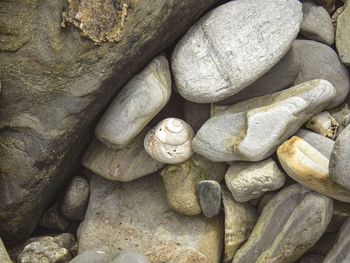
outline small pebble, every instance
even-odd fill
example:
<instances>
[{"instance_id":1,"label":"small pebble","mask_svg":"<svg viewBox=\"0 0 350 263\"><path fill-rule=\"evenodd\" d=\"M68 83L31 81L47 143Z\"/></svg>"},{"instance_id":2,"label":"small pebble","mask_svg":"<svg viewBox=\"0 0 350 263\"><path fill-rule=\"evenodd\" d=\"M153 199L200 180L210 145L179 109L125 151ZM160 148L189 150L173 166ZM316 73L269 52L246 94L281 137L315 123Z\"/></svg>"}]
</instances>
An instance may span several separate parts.
<instances>
[{"instance_id":1,"label":"small pebble","mask_svg":"<svg viewBox=\"0 0 350 263\"><path fill-rule=\"evenodd\" d=\"M206 217L210 218L216 215L220 212L221 202L221 188L220 184L216 181L212 180L203 180L198 183L197 188L200 206L203 213Z\"/></svg>"}]
</instances>

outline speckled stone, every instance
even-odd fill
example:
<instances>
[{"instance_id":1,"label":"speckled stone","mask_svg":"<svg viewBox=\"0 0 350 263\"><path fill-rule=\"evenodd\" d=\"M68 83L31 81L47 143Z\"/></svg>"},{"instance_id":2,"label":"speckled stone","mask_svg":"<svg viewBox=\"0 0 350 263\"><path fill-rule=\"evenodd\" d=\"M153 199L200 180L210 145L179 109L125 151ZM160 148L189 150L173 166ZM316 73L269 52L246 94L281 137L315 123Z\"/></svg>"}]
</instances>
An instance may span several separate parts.
<instances>
[{"instance_id":1,"label":"speckled stone","mask_svg":"<svg viewBox=\"0 0 350 263\"><path fill-rule=\"evenodd\" d=\"M220 212L221 202L221 188L220 184L216 181L212 180L203 180L198 183L197 188L200 206L204 215L209 218L210 218L216 215Z\"/></svg>"}]
</instances>

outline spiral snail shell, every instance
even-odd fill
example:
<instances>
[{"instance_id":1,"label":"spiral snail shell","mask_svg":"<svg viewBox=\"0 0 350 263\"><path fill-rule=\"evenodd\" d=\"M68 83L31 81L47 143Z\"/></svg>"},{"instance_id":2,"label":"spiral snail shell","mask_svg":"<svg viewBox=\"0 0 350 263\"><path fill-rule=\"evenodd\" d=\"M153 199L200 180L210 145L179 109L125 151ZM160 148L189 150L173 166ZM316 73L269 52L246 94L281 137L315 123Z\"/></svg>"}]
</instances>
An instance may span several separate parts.
<instances>
[{"instance_id":1,"label":"spiral snail shell","mask_svg":"<svg viewBox=\"0 0 350 263\"><path fill-rule=\"evenodd\" d=\"M146 151L151 157L160 162L165 163L171 164L180 163L185 161L191 157L193 153L192 148L192 140L194 136L193 130L189 124L180 119L176 118L167 118L158 123L154 128L149 131L145 138L144 142L144 146Z\"/></svg>"}]
</instances>

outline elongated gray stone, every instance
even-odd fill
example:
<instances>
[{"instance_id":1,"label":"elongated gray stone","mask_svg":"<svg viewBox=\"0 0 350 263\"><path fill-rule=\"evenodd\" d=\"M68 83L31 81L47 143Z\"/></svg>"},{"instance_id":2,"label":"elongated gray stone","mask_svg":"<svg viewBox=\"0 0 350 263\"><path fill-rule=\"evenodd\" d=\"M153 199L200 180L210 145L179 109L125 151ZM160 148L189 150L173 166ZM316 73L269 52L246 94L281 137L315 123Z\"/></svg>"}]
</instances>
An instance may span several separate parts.
<instances>
[{"instance_id":1,"label":"elongated gray stone","mask_svg":"<svg viewBox=\"0 0 350 263\"><path fill-rule=\"evenodd\" d=\"M285 188L273 197L264 208L248 240L237 252L232 262L237 263L256 262L254 263L273 262L278 262L289 263L294 262L306 252L310 248L314 245L324 232L331 218L332 212L332 199L312 191L306 189L300 185L295 184Z\"/></svg>"},{"instance_id":2,"label":"elongated gray stone","mask_svg":"<svg viewBox=\"0 0 350 263\"><path fill-rule=\"evenodd\" d=\"M330 161L329 167L330 175L334 181L345 188L350 190L350 125L348 125L340 134L336 140L333 149Z\"/></svg>"},{"instance_id":3,"label":"elongated gray stone","mask_svg":"<svg viewBox=\"0 0 350 263\"><path fill-rule=\"evenodd\" d=\"M125 146L142 131L152 118L165 106L169 99L171 94L171 76L168 62L165 56L161 55L152 60L141 72L133 77L123 88L113 101L97 125L95 132L98 139L107 145L112 148L118 149Z\"/></svg>"},{"instance_id":4,"label":"elongated gray stone","mask_svg":"<svg viewBox=\"0 0 350 263\"><path fill-rule=\"evenodd\" d=\"M141 254L131 251L123 251L112 261L109 263L149 263L149 261Z\"/></svg>"},{"instance_id":5,"label":"elongated gray stone","mask_svg":"<svg viewBox=\"0 0 350 263\"><path fill-rule=\"evenodd\" d=\"M92 175L89 181L91 189L89 204L85 218L79 228L78 234L79 246L79 253L89 250L99 250L104 251L108 254L118 252L126 249L135 250L144 255L151 262L180 262L181 258L187 256L190 249L193 256L199 257L203 260L197 262L219 263L221 253L222 225L219 217L208 219L203 216L189 217L177 214L169 209L161 177L156 174L145 178L141 178L132 182L121 183L109 181L99 176Z\"/></svg>"},{"instance_id":6,"label":"elongated gray stone","mask_svg":"<svg viewBox=\"0 0 350 263\"><path fill-rule=\"evenodd\" d=\"M350 21L350 6L348 2L347 1L344 5L345 7L341 13L339 15L337 19L336 40L336 46L339 53L340 59L341 57L342 62L348 66L350 66L350 29L349 25Z\"/></svg>"},{"instance_id":7,"label":"elongated gray stone","mask_svg":"<svg viewBox=\"0 0 350 263\"><path fill-rule=\"evenodd\" d=\"M233 161L237 160L250 161L257 161L262 160L270 156L282 142L292 135L312 116L320 112L329 105L336 95L336 91L331 83L325 80L312 80L274 94L255 98L235 104L227 109L212 116L202 127L197 133L193 141L193 150L197 153L212 161Z\"/></svg>"},{"instance_id":8,"label":"elongated gray stone","mask_svg":"<svg viewBox=\"0 0 350 263\"><path fill-rule=\"evenodd\" d=\"M210 218L216 215L220 212L221 202L221 188L220 184L216 181L212 180L203 180L198 183L197 188L198 196L201 209L203 213L206 217Z\"/></svg>"},{"instance_id":9,"label":"elongated gray stone","mask_svg":"<svg viewBox=\"0 0 350 263\"><path fill-rule=\"evenodd\" d=\"M172 56L172 68L177 88L180 94L190 101L203 103L219 101L236 93L245 88L269 70L285 55L298 32L302 18L301 4L295 0L237 0L222 5L211 11L194 24L177 45Z\"/></svg>"},{"instance_id":10,"label":"elongated gray stone","mask_svg":"<svg viewBox=\"0 0 350 263\"><path fill-rule=\"evenodd\" d=\"M148 127L140 133L130 144L123 148L118 150L111 149L96 139L94 139L83 157L82 162L83 166L89 169L95 173L110 180L117 181L130 181L153 173L161 169L165 165L155 160L147 154L144 148L144 138L148 131Z\"/></svg>"},{"instance_id":11,"label":"elongated gray stone","mask_svg":"<svg viewBox=\"0 0 350 263\"><path fill-rule=\"evenodd\" d=\"M75 176L71 181L68 187L61 203L61 209L62 213L66 218L79 221L84 219L85 214L88 203L89 195L89 184L85 177L79 176Z\"/></svg>"},{"instance_id":12,"label":"elongated gray stone","mask_svg":"<svg viewBox=\"0 0 350 263\"><path fill-rule=\"evenodd\" d=\"M309 39L318 41L326 44L330 46L334 45L334 40L335 34L334 29L330 15L324 7L316 5L314 2L309 1L302 4L303 18L301 25L300 31L302 35Z\"/></svg>"},{"instance_id":13,"label":"elongated gray stone","mask_svg":"<svg viewBox=\"0 0 350 263\"><path fill-rule=\"evenodd\" d=\"M269 158L260 162L233 162L226 173L225 178L226 184L228 188L231 192L234 199L239 202L246 202L255 198L261 197L265 192L274 190L278 189L284 185L285 179L285 175L279 168L276 163L272 158Z\"/></svg>"},{"instance_id":14,"label":"elongated gray stone","mask_svg":"<svg viewBox=\"0 0 350 263\"><path fill-rule=\"evenodd\" d=\"M342 226L339 232L339 235L334 245L327 255L323 263L345 263L350 262L350 255L349 251L350 245L350 218L348 218Z\"/></svg>"},{"instance_id":15,"label":"elongated gray stone","mask_svg":"<svg viewBox=\"0 0 350 263\"><path fill-rule=\"evenodd\" d=\"M334 141L328 138L311 131L303 129L300 129L295 135L299 137L311 145L321 153L328 159L330 158L334 144Z\"/></svg>"}]
</instances>

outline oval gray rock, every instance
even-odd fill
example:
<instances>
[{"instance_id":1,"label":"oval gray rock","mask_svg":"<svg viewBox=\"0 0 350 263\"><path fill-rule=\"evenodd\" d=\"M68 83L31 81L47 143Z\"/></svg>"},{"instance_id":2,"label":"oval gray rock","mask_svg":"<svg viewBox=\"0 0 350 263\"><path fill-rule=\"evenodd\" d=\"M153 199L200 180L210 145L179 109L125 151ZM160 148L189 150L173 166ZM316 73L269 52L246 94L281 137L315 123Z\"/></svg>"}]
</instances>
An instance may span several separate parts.
<instances>
[{"instance_id":1,"label":"oval gray rock","mask_svg":"<svg viewBox=\"0 0 350 263\"><path fill-rule=\"evenodd\" d=\"M273 197L264 208L248 240L237 252L232 263L239 263L254 262L258 263L269 262L278 262L289 263L294 262L310 248L315 244L325 231L332 214L332 199L312 191L306 189L300 185L295 184L285 188Z\"/></svg>"},{"instance_id":2,"label":"oval gray rock","mask_svg":"<svg viewBox=\"0 0 350 263\"><path fill-rule=\"evenodd\" d=\"M71 181L68 187L61 203L61 211L64 216L69 219L74 220L80 220L84 219L85 214L88 203L89 195L89 185L88 180L81 176L75 176Z\"/></svg>"},{"instance_id":3,"label":"oval gray rock","mask_svg":"<svg viewBox=\"0 0 350 263\"><path fill-rule=\"evenodd\" d=\"M333 149L330 161L329 167L330 175L334 181L345 188L350 190L350 125L348 125L340 134L336 140Z\"/></svg>"},{"instance_id":4,"label":"oval gray rock","mask_svg":"<svg viewBox=\"0 0 350 263\"><path fill-rule=\"evenodd\" d=\"M201 128L197 133L192 144L194 151L212 161L233 161L237 160L248 161L259 161L265 159L275 152L278 146L285 140L292 135L309 119L316 114L320 112L329 105L336 95L336 91L331 83L325 80L312 80L274 94L255 98L235 104L224 111L214 114Z\"/></svg>"},{"instance_id":5,"label":"oval gray rock","mask_svg":"<svg viewBox=\"0 0 350 263\"><path fill-rule=\"evenodd\" d=\"M267 159L259 162L233 162L226 173L225 178L226 184L228 188L231 192L234 199L239 202L246 202L255 198L261 197L264 193L268 191L272 191L278 189L282 187L285 181L285 175L279 168L276 163L271 157Z\"/></svg>"},{"instance_id":6,"label":"oval gray rock","mask_svg":"<svg viewBox=\"0 0 350 263\"><path fill-rule=\"evenodd\" d=\"M161 169L165 165L153 159L144 149L144 139L149 129L150 128L146 128L130 143L125 147L119 150L111 149L97 139L94 139L85 153L82 160L82 165L97 174L110 180L117 181L130 181L153 173Z\"/></svg>"},{"instance_id":7,"label":"oval gray rock","mask_svg":"<svg viewBox=\"0 0 350 263\"><path fill-rule=\"evenodd\" d=\"M301 4L295 0L235 0L220 6L208 13L192 26L177 45L172 56L172 68L177 88L180 94L190 101L202 103L219 101L238 92L246 87L273 67L287 52L292 42L298 34L302 17Z\"/></svg>"},{"instance_id":8,"label":"oval gray rock","mask_svg":"<svg viewBox=\"0 0 350 263\"><path fill-rule=\"evenodd\" d=\"M127 145L137 134L141 132L153 117L165 106L169 99L171 94L171 76L168 62L165 56L160 55L153 60L138 74L133 77L123 88L113 101L99 122L95 131L96 137L107 145L112 148L118 149Z\"/></svg>"},{"instance_id":9,"label":"oval gray rock","mask_svg":"<svg viewBox=\"0 0 350 263\"><path fill-rule=\"evenodd\" d=\"M198 183L197 188L198 196L201 209L203 213L206 217L210 218L216 215L220 212L221 202L221 188L220 184L216 181L212 180L203 180Z\"/></svg>"},{"instance_id":10,"label":"oval gray rock","mask_svg":"<svg viewBox=\"0 0 350 263\"><path fill-rule=\"evenodd\" d=\"M334 245L327 255L323 263L345 263L350 262L350 255L349 251L350 245L350 218L348 218L342 226L339 232L339 235Z\"/></svg>"},{"instance_id":11,"label":"oval gray rock","mask_svg":"<svg viewBox=\"0 0 350 263\"><path fill-rule=\"evenodd\" d=\"M301 24L300 33L304 36L309 39L318 41L331 46L334 44L334 40L335 34L334 29L331 18L329 14L326 9L321 6L319 6L312 2L310 1L302 3L303 19Z\"/></svg>"}]
</instances>

